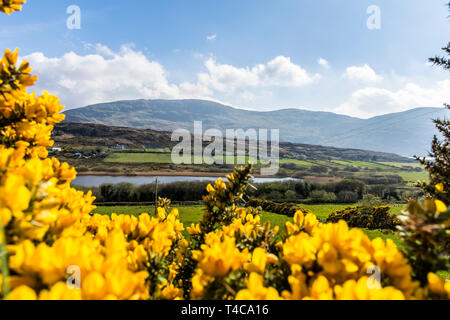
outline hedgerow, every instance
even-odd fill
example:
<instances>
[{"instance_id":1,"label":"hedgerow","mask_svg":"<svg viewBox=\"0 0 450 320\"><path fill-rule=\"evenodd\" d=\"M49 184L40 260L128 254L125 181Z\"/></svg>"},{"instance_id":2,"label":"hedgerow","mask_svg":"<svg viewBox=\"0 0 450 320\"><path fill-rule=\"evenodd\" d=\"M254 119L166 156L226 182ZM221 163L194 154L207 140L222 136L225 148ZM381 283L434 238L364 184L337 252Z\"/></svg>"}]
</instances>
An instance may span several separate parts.
<instances>
[{"instance_id":1,"label":"hedgerow","mask_svg":"<svg viewBox=\"0 0 450 320\"><path fill-rule=\"evenodd\" d=\"M373 207L359 206L357 207L348 207L342 210L335 211L327 218L327 222L331 222L334 223L343 220L351 227L374 229L385 229L396 230L396 226L400 225L400 220L394 215L389 213L391 207L385 206Z\"/></svg>"}]
</instances>

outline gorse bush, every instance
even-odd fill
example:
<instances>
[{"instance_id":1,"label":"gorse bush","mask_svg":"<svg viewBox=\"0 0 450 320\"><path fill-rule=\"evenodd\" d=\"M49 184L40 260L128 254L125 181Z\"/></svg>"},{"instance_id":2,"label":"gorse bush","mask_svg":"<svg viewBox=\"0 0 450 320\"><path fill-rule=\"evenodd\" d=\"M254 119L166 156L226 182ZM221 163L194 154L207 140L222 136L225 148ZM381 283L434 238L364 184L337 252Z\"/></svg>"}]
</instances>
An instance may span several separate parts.
<instances>
[{"instance_id":1,"label":"gorse bush","mask_svg":"<svg viewBox=\"0 0 450 320\"><path fill-rule=\"evenodd\" d=\"M400 224L400 220L394 215L389 213L390 207L386 206L372 207L359 206L357 207L350 207L334 212L327 218L327 222L337 222L340 220L345 220L350 227L366 228L371 229L387 229L396 230L396 227Z\"/></svg>"},{"instance_id":2,"label":"gorse bush","mask_svg":"<svg viewBox=\"0 0 450 320\"><path fill-rule=\"evenodd\" d=\"M427 200L422 204L414 200L410 200L406 211L402 213L401 218L403 222L400 228L401 234L405 244L407 255L414 270L414 276L424 284L428 281L428 272L447 269L449 264L450 240L450 233L448 229L450 218L450 210L448 210L444 203L439 200Z\"/></svg>"},{"instance_id":3,"label":"gorse bush","mask_svg":"<svg viewBox=\"0 0 450 320\"><path fill-rule=\"evenodd\" d=\"M45 94L41 97L26 94L26 87L31 86L36 80L26 62L16 68L17 52L6 51L0 66L0 139L0 215L1 297L8 299L275 299L398 299L449 298L450 286L432 273L428 274L428 284L422 285L412 277L412 269L406 258L391 240L370 239L359 229L350 229L345 221L325 224L319 222L314 214L296 211L292 222L285 223L286 232L281 238L275 237L279 230L266 223L262 226L258 209L240 207L250 178L251 166L236 169L225 181L219 180L207 187L204 214L200 223L186 227L190 237L185 238L182 233L184 229L176 209L170 210L170 202L162 199L158 201L160 206L155 214L142 214L138 217L127 215L91 215L93 198L89 192L85 194L70 187L77 173L69 165L47 157L46 147L52 144L48 136L53 124L64 118L58 113L62 108L56 97ZM21 1L1 1L0 9L7 13L19 9ZM367 272L376 266L381 274L379 279L369 279ZM443 210L440 202L435 214Z\"/></svg>"}]
</instances>

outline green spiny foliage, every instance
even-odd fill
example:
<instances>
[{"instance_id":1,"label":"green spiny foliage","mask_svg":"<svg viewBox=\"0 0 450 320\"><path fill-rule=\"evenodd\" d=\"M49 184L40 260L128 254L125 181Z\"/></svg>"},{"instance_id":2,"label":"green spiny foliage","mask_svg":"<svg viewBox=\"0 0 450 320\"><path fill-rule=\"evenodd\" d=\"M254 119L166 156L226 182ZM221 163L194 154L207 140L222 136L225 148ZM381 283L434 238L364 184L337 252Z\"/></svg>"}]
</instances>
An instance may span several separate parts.
<instances>
[{"instance_id":1,"label":"green spiny foliage","mask_svg":"<svg viewBox=\"0 0 450 320\"><path fill-rule=\"evenodd\" d=\"M396 216L389 213L390 207L386 206L372 207L359 206L357 207L349 207L343 210L339 210L333 213L328 217L327 222L337 223L340 219L346 221L350 227L366 228L371 229L387 229L396 230L396 226L400 224L400 221Z\"/></svg>"},{"instance_id":2,"label":"green spiny foliage","mask_svg":"<svg viewBox=\"0 0 450 320\"><path fill-rule=\"evenodd\" d=\"M402 214L402 226L399 227L400 233L405 245L405 252L413 269L414 277L424 285L427 281L428 272L435 272L442 269L447 269L449 264L450 236L449 230L450 222L450 210L445 208L450 204L449 192L450 188L450 121L446 119L435 119L434 123L443 137L442 142L435 135L432 142L432 150L429 154L432 160L416 157L429 173L431 182L419 182L418 185L424 192L427 199L423 204L410 199L408 207ZM443 50L447 56L428 59L434 64L442 67L446 70L450 70L450 42ZM445 104L446 108L450 110L450 105Z\"/></svg>"},{"instance_id":3,"label":"green spiny foliage","mask_svg":"<svg viewBox=\"0 0 450 320\"><path fill-rule=\"evenodd\" d=\"M413 269L414 277L423 284L426 284L428 273L446 269L449 263L450 237L448 230L450 215L450 210L440 213L434 200L426 200L423 205L416 201L410 200L408 207L402 214L401 219L404 223L399 228L405 247L405 252Z\"/></svg>"},{"instance_id":4,"label":"green spiny foliage","mask_svg":"<svg viewBox=\"0 0 450 320\"><path fill-rule=\"evenodd\" d=\"M203 199L205 206L205 211L202 222L200 224L201 229L204 234L211 232L216 228L218 224L224 224L226 225L232 222L235 210L239 202L243 201L243 197L251 178L252 165L248 164L247 166L238 168L231 174L227 176L228 181L223 182L221 178L213 185L209 185L207 189L208 195L204 196Z\"/></svg>"}]
</instances>

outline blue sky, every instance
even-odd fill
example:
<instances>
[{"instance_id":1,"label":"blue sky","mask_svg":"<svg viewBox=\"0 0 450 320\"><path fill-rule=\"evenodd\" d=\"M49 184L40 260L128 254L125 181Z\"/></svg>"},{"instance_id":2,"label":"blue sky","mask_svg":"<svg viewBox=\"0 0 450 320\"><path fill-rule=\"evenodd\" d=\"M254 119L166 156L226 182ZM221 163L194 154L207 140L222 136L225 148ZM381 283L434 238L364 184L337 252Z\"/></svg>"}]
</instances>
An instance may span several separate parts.
<instances>
[{"instance_id":1,"label":"blue sky","mask_svg":"<svg viewBox=\"0 0 450 320\"><path fill-rule=\"evenodd\" d=\"M265 0L227 1L195 0L191 1L171 0L102 0L98 1L82 0L28 0L21 13L0 16L0 48L20 48L20 55L31 62L40 79L35 90L57 94L68 108L78 107L93 103L133 98L204 98L222 102L238 107L263 111L288 107L337 112L365 118L380 114L405 110L416 107L439 107L446 99L450 99L450 84L448 73L426 64L427 58L438 53L440 48L449 41L450 27L446 5L447 0L322 0ZM81 30L68 30L66 8L76 4L81 10ZM370 15L366 9L372 5L379 6L381 15L381 30L368 30L366 23Z\"/></svg>"}]
</instances>

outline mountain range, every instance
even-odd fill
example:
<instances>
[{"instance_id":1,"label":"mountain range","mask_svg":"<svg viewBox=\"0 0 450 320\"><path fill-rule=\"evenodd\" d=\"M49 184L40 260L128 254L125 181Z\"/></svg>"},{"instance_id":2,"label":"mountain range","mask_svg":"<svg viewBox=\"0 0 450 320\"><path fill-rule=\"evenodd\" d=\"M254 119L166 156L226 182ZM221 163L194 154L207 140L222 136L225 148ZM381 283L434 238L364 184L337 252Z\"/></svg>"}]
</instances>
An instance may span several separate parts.
<instances>
[{"instance_id":1,"label":"mountain range","mask_svg":"<svg viewBox=\"0 0 450 320\"><path fill-rule=\"evenodd\" d=\"M432 137L437 132L431 119L448 117L450 113L446 108L417 108L402 112L387 114L367 119L363 119L327 112L319 112L296 109L285 109L274 111L262 112L239 109L209 101L201 100L128 100L92 105L85 107L66 111L66 122L91 123L113 126L170 131L181 128L193 131L194 121L203 121L203 131L213 128L223 131L227 129L280 129L280 141L376 151L394 153L404 156L425 155L430 147Z\"/></svg>"}]
</instances>

